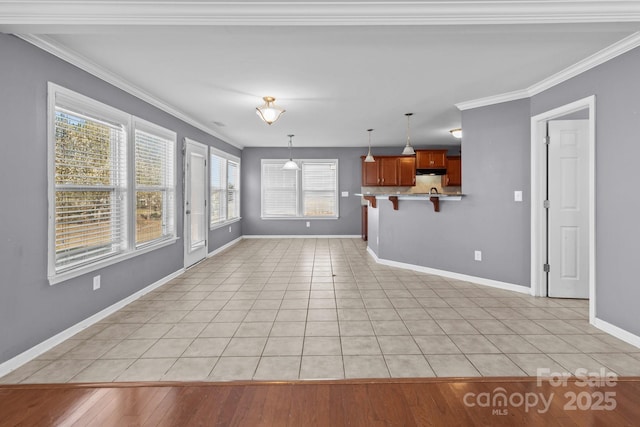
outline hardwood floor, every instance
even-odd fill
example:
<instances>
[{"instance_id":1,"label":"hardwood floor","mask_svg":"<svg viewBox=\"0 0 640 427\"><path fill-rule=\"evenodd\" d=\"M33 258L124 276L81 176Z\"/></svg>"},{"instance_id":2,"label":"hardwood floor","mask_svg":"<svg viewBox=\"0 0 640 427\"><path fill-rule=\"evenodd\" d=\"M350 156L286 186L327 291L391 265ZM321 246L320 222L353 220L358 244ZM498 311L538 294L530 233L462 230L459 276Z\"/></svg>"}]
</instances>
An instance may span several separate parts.
<instances>
[{"instance_id":1,"label":"hardwood floor","mask_svg":"<svg viewBox=\"0 0 640 427\"><path fill-rule=\"evenodd\" d=\"M637 425L640 418L640 377L617 378L614 385L586 384L575 378L569 379L564 386L544 381L538 384L535 377L515 378L370 380L198 383L133 383L12 385L0 387L0 426L104 426L138 425L143 426L356 426L454 426L481 425L504 426L520 425L569 426L601 425L614 426ZM501 392L506 401L500 401Z\"/></svg>"}]
</instances>

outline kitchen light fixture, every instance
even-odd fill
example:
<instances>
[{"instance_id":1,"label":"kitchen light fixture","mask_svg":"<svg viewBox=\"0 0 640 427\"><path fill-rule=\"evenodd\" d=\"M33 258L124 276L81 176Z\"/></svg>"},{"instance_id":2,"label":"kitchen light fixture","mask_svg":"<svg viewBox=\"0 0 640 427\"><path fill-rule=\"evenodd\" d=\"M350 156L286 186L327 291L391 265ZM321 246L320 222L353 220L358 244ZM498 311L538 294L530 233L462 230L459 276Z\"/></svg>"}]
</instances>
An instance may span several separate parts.
<instances>
[{"instance_id":1,"label":"kitchen light fixture","mask_svg":"<svg viewBox=\"0 0 640 427\"><path fill-rule=\"evenodd\" d=\"M289 149L290 159L283 165L282 169L285 170L300 170L300 169L298 165L294 160L293 162L291 153L292 149L292 138L294 135L290 134L292 135L288 135L289 137L289 145L288 143Z\"/></svg>"},{"instance_id":2,"label":"kitchen light fixture","mask_svg":"<svg viewBox=\"0 0 640 427\"><path fill-rule=\"evenodd\" d=\"M262 99L266 102L262 106L256 107L256 111L259 117L265 122L270 125L279 119L278 118L286 111L282 108L274 105L275 98L270 96L266 96Z\"/></svg>"},{"instance_id":3,"label":"kitchen light fixture","mask_svg":"<svg viewBox=\"0 0 640 427\"><path fill-rule=\"evenodd\" d=\"M364 161L369 163L371 162L375 162L375 160L371 153L371 131L372 133L373 129L368 129L367 131L369 135L368 140L369 138L369 146L368 153Z\"/></svg>"},{"instance_id":4,"label":"kitchen light fixture","mask_svg":"<svg viewBox=\"0 0 640 427\"><path fill-rule=\"evenodd\" d=\"M462 130L461 128L457 128L449 131L454 137L460 139L462 136Z\"/></svg>"},{"instance_id":5,"label":"kitchen light fixture","mask_svg":"<svg viewBox=\"0 0 640 427\"><path fill-rule=\"evenodd\" d=\"M412 113L406 113L405 115L407 118L407 142L402 152L402 155L413 155L415 154L415 150L413 148L410 143L410 117L414 114Z\"/></svg>"}]
</instances>

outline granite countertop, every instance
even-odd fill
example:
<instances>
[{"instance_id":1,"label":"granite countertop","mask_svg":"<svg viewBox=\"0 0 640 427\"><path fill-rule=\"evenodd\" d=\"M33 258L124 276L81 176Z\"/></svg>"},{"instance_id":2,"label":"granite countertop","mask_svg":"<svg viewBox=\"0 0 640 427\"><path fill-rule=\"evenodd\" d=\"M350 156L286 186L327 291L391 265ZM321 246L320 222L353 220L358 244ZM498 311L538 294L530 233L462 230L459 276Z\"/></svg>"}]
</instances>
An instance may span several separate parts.
<instances>
[{"instance_id":1,"label":"granite countertop","mask_svg":"<svg viewBox=\"0 0 640 427\"><path fill-rule=\"evenodd\" d=\"M436 197L441 198L456 197L460 197L465 194L459 193L450 193L444 192L446 193L367 193L365 194L361 193L357 193L353 195L360 197L366 196L385 197L394 196L398 197L407 198L423 198Z\"/></svg>"}]
</instances>

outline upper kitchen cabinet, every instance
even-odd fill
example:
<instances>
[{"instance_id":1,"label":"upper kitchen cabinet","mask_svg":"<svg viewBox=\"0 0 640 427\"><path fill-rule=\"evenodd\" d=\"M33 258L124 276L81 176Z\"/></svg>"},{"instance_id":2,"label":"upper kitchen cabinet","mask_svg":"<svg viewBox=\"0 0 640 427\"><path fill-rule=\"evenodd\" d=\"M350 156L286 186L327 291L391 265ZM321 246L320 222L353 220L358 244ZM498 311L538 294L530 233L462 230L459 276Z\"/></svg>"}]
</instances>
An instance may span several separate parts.
<instances>
[{"instance_id":1,"label":"upper kitchen cabinet","mask_svg":"<svg viewBox=\"0 0 640 427\"><path fill-rule=\"evenodd\" d=\"M379 185L384 186L395 186L399 185L398 169L398 157L395 156L391 157L382 157L380 156L376 158L376 163L379 163L379 176L380 180Z\"/></svg>"},{"instance_id":2,"label":"upper kitchen cabinet","mask_svg":"<svg viewBox=\"0 0 640 427\"><path fill-rule=\"evenodd\" d=\"M364 156L362 156L362 186L411 186L415 185L415 157L385 156L375 156L375 162L371 163L364 162Z\"/></svg>"},{"instance_id":3,"label":"upper kitchen cabinet","mask_svg":"<svg viewBox=\"0 0 640 427\"><path fill-rule=\"evenodd\" d=\"M364 156L361 157L362 161L361 163L362 167L361 169L362 171L362 186L376 186L380 185L379 182L378 170L379 164L378 162L369 162L371 163L364 162Z\"/></svg>"},{"instance_id":4,"label":"upper kitchen cabinet","mask_svg":"<svg viewBox=\"0 0 640 427\"><path fill-rule=\"evenodd\" d=\"M412 156L410 157L398 157L398 186L412 186L416 185L416 158Z\"/></svg>"},{"instance_id":5,"label":"upper kitchen cabinet","mask_svg":"<svg viewBox=\"0 0 640 427\"><path fill-rule=\"evenodd\" d=\"M441 168L443 169L447 167L447 150L416 150L416 168L419 169Z\"/></svg>"},{"instance_id":6,"label":"upper kitchen cabinet","mask_svg":"<svg viewBox=\"0 0 640 427\"><path fill-rule=\"evenodd\" d=\"M447 174L442 176L442 186L461 186L461 156L448 156L447 159Z\"/></svg>"}]
</instances>

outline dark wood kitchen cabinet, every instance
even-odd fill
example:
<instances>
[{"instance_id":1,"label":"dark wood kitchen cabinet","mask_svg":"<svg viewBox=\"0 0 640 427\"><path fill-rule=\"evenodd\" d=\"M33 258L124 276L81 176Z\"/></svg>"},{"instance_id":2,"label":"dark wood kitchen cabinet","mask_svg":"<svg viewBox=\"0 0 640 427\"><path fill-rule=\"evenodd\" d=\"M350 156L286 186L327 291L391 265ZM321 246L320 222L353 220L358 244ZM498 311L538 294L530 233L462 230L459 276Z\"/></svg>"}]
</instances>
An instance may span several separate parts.
<instances>
[{"instance_id":1,"label":"dark wood kitchen cabinet","mask_svg":"<svg viewBox=\"0 0 640 427\"><path fill-rule=\"evenodd\" d=\"M369 240L368 239L368 206L366 205L362 205L362 215L361 234L361 238L365 241Z\"/></svg>"},{"instance_id":2,"label":"dark wood kitchen cabinet","mask_svg":"<svg viewBox=\"0 0 640 427\"><path fill-rule=\"evenodd\" d=\"M378 185L385 186L397 186L399 181L398 176L398 157L378 157L375 162L379 163L379 172L380 184Z\"/></svg>"},{"instance_id":3,"label":"dark wood kitchen cabinet","mask_svg":"<svg viewBox=\"0 0 640 427\"><path fill-rule=\"evenodd\" d=\"M416 161L415 157L411 156L412 157L398 157L398 186L412 186L416 185Z\"/></svg>"},{"instance_id":4,"label":"dark wood kitchen cabinet","mask_svg":"<svg viewBox=\"0 0 640 427\"><path fill-rule=\"evenodd\" d=\"M399 156L375 156L375 162L369 163L364 162L364 156L362 156L362 186L411 186L415 185L415 157Z\"/></svg>"},{"instance_id":5,"label":"dark wood kitchen cabinet","mask_svg":"<svg viewBox=\"0 0 640 427\"><path fill-rule=\"evenodd\" d=\"M442 178L442 186L461 186L461 156L448 156L447 159L447 173Z\"/></svg>"},{"instance_id":6,"label":"dark wood kitchen cabinet","mask_svg":"<svg viewBox=\"0 0 640 427\"><path fill-rule=\"evenodd\" d=\"M447 162L447 150L416 150L416 169L443 168L447 168L446 160Z\"/></svg>"},{"instance_id":7,"label":"dark wood kitchen cabinet","mask_svg":"<svg viewBox=\"0 0 640 427\"><path fill-rule=\"evenodd\" d=\"M374 162L370 163L364 162L364 157L363 155L361 164L362 166L362 186L376 186L380 185L379 183L378 170L378 162Z\"/></svg>"}]
</instances>

